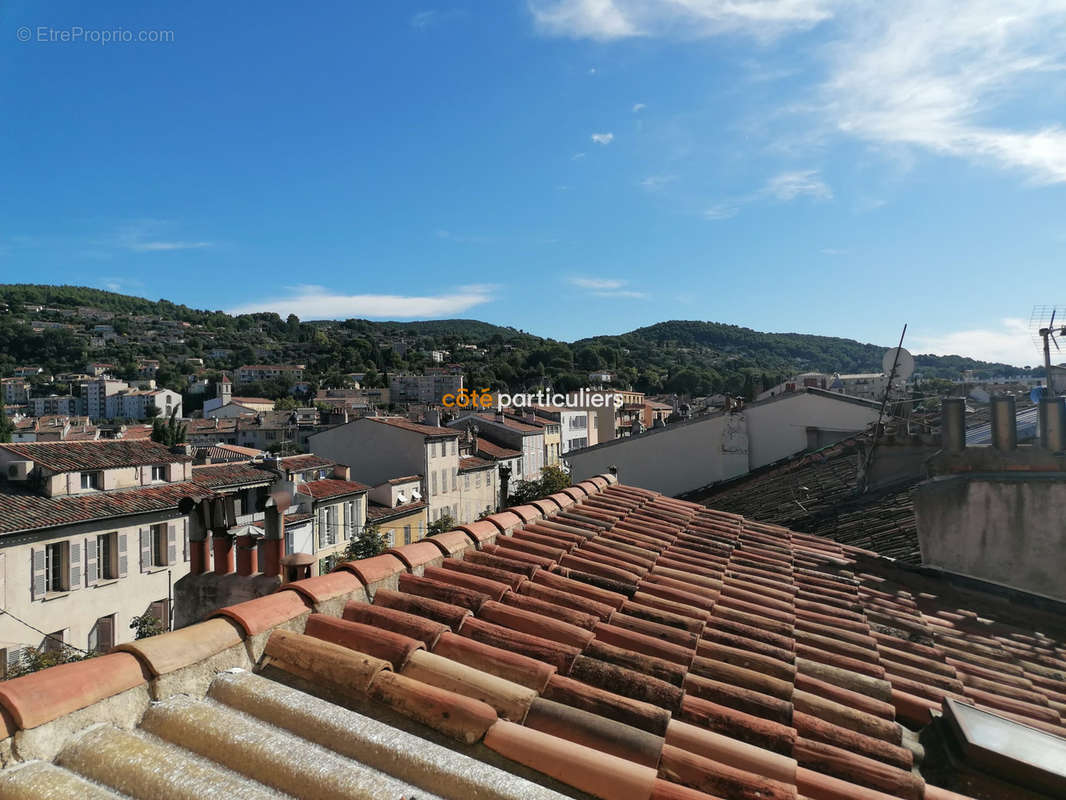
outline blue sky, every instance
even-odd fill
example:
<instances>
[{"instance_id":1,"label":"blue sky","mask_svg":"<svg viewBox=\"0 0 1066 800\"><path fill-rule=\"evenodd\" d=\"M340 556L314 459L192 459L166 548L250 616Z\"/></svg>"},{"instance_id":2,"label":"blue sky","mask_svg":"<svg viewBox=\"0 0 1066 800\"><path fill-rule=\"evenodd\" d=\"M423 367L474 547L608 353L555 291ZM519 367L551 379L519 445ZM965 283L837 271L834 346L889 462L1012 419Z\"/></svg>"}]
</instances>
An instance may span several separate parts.
<instances>
[{"instance_id":1,"label":"blue sky","mask_svg":"<svg viewBox=\"0 0 1066 800\"><path fill-rule=\"evenodd\" d=\"M562 339L622 331L668 319L700 319L894 344L905 321L911 350L1038 363L1026 326L1033 304L1066 301L1060 275L1066 260L1066 1L818 0L553 0L429 3L311 3L299 7L258 3L7 3L0 6L0 280L83 284L214 309L294 311L302 317L472 317ZM138 37L163 30L163 42L84 41L106 35Z\"/></svg>"}]
</instances>

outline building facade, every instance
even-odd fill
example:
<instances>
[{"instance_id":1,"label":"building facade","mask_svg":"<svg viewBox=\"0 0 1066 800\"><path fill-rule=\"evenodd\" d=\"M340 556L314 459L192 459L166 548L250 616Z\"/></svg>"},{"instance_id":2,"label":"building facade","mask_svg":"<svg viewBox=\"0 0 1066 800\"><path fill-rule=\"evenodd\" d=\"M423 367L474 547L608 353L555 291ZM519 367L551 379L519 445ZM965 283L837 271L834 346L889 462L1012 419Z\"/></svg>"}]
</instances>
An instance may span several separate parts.
<instances>
[{"instance_id":1,"label":"building facade","mask_svg":"<svg viewBox=\"0 0 1066 800\"><path fill-rule=\"evenodd\" d=\"M449 428L420 424L398 417L365 417L309 436L309 447L312 453L349 465L353 478L374 486L379 485L398 475L420 475L423 482L422 494L428 505L429 522L435 521L447 513L456 518L460 514L458 432Z\"/></svg>"},{"instance_id":2,"label":"building facade","mask_svg":"<svg viewBox=\"0 0 1066 800\"><path fill-rule=\"evenodd\" d=\"M96 441L0 445L0 578L5 614L0 615L0 645L5 651L4 665L16 663L25 648L60 649L66 645L90 652L106 652L110 647L135 638L129 622L148 612L170 628L173 583L188 573L188 527L177 505L184 496L203 497L211 492L191 481L191 458L149 441Z\"/></svg>"}]
</instances>

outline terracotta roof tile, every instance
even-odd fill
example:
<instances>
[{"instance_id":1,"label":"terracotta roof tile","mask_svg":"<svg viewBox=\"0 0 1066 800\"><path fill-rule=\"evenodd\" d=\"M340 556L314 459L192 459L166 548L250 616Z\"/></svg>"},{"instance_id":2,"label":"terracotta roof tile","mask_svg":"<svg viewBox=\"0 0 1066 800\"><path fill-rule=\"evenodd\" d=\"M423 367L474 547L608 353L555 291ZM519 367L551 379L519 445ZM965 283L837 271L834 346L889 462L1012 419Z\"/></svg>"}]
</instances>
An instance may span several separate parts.
<instances>
[{"instance_id":1,"label":"terracotta roof tile","mask_svg":"<svg viewBox=\"0 0 1066 800\"><path fill-rule=\"evenodd\" d=\"M25 530L32 530L145 513L177 510L178 502L185 497L202 499L213 494L209 488L194 482L177 482L103 492L47 497L19 489L9 484L0 487L0 533L10 533Z\"/></svg>"},{"instance_id":2,"label":"terracotta roof tile","mask_svg":"<svg viewBox=\"0 0 1066 800\"><path fill-rule=\"evenodd\" d=\"M194 467L191 480L196 483L213 489L227 487L247 486L272 483L278 478L275 473L246 464L236 463Z\"/></svg>"},{"instance_id":3,"label":"terracotta roof tile","mask_svg":"<svg viewBox=\"0 0 1066 800\"><path fill-rule=\"evenodd\" d=\"M0 446L17 458L28 460L53 472L64 472L187 462L192 460L190 456L174 453L166 446L147 440L98 440L86 442L44 442L4 444Z\"/></svg>"},{"instance_id":4,"label":"terracotta roof tile","mask_svg":"<svg viewBox=\"0 0 1066 800\"><path fill-rule=\"evenodd\" d=\"M392 554L343 565L373 586L395 579L399 589L376 588L370 606L354 596L340 618L309 614L306 636L275 629L266 644L269 665L360 703L360 708L398 714L464 744L481 744L571 788L601 797L670 800L809 797L836 800L957 800L951 793L926 784L900 725L925 726L943 697L956 697L1043 730L1066 732L1065 626L1039 611L958 593L933 578L816 537L675 501L632 487L606 486L607 478L584 485L593 500L508 534L493 524L498 542L479 551L461 530L404 548L432 547L444 565L413 576ZM335 573L221 612L257 633L308 612L296 592L336 580ZM221 705L208 719L231 719Z\"/></svg>"},{"instance_id":5,"label":"terracotta roof tile","mask_svg":"<svg viewBox=\"0 0 1066 800\"><path fill-rule=\"evenodd\" d=\"M299 492L308 494L316 500L330 499L368 491L370 487L357 482L330 478L326 478L299 484Z\"/></svg>"}]
</instances>

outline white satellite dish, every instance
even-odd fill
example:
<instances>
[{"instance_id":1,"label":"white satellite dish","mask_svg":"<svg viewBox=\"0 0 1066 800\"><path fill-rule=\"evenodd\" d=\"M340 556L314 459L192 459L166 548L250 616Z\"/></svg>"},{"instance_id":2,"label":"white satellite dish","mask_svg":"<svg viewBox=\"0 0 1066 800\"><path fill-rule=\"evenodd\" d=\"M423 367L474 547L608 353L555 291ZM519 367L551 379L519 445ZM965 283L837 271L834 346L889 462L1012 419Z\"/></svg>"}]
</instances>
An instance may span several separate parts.
<instances>
[{"instance_id":1,"label":"white satellite dish","mask_svg":"<svg viewBox=\"0 0 1066 800\"><path fill-rule=\"evenodd\" d=\"M886 376L891 374L893 369L893 364L895 364L895 378L899 380L907 380L914 372L915 363L912 354L903 347L889 349L883 357L882 366L882 371Z\"/></svg>"}]
</instances>

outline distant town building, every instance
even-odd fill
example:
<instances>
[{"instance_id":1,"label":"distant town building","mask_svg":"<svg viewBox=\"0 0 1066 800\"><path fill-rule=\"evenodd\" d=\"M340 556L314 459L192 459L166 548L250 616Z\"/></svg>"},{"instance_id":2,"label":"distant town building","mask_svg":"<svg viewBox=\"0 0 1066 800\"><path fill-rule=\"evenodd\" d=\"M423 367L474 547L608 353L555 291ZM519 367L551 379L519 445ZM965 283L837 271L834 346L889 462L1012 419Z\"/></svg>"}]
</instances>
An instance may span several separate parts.
<instances>
[{"instance_id":1,"label":"distant town building","mask_svg":"<svg viewBox=\"0 0 1066 800\"><path fill-rule=\"evenodd\" d=\"M400 417L365 417L311 436L308 444L313 453L351 466L353 477L376 487L398 475L420 475L423 482L422 494L428 503L429 521L434 521L447 514L459 520L461 500L458 477L459 466L458 431L443 427L419 424Z\"/></svg>"},{"instance_id":2,"label":"distant town building","mask_svg":"<svg viewBox=\"0 0 1066 800\"><path fill-rule=\"evenodd\" d=\"M0 379L0 385L2 385L3 399L5 405L21 405L27 403L31 386L24 378L14 377Z\"/></svg>"},{"instance_id":3,"label":"distant town building","mask_svg":"<svg viewBox=\"0 0 1066 800\"><path fill-rule=\"evenodd\" d=\"M80 398L69 395L61 396L53 394L46 397L38 397L30 398L28 403L32 416L39 417L49 415L62 415L75 416L79 414Z\"/></svg>"},{"instance_id":4,"label":"distant town building","mask_svg":"<svg viewBox=\"0 0 1066 800\"><path fill-rule=\"evenodd\" d=\"M390 395L392 402L398 403L409 402L428 404L440 404L444 396L449 394L456 395L464 388L464 378L462 374L444 370L427 370L425 375L390 375Z\"/></svg>"},{"instance_id":5,"label":"distant town building","mask_svg":"<svg viewBox=\"0 0 1066 800\"><path fill-rule=\"evenodd\" d=\"M239 367L236 372L236 383L241 384L278 380L288 382L294 382L302 380L306 366L302 364L278 364L276 365L247 365Z\"/></svg>"}]
</instances>

